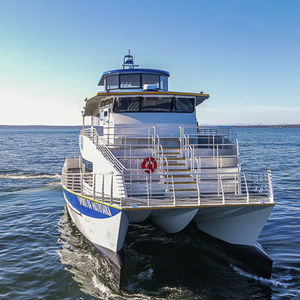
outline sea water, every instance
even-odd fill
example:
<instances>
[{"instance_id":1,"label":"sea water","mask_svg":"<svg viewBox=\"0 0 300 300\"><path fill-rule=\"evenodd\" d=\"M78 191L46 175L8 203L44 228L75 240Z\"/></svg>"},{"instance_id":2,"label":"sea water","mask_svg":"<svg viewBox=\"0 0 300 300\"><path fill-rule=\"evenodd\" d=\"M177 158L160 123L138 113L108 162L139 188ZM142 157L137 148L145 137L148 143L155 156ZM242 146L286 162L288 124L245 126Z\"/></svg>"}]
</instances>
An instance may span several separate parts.
<instances>
[{"instance_id":1,"label":"sea water","mask_svg":"<svg viewBox=\"0 0 300 300\"><path fill-rule=\"evenodd\" d=\"M300 297L300 129L274 129L266 128L236 129L240 147L242 161L244 170L258 170L271 169L273 173L273 182L276 205L259 237L257 246L263 249L273 261L270 279L248 269L255 264L256 258L242 253L236 258L233 247L228 250L223 243L196 230L193 224L178 234L166 234L149 221L144 224L130 224L124 248L124 283L121 291L115 283L107 260L84 238L71 221L66 211L60 184L60 173L65 157L78 155L78 136L80 128L54 127L0 127L0 299L96 299L151 299L156 298L191 299L245 299L249 298L270 299L282 298L287 299Z\"/></svg>"}]
</instances>

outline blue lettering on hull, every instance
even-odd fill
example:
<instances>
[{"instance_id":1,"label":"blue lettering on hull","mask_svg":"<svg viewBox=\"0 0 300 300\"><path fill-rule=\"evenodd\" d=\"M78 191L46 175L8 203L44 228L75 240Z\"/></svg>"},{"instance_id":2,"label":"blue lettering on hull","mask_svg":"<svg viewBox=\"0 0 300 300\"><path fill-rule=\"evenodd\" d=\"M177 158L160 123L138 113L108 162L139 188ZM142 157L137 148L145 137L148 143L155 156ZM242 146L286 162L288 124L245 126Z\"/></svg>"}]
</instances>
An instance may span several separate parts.
<instances>
[{"instance_id":1,"label":"blue lettering on hull","mask_svg":"<svg viewBox=\"0 0 300 300\"><path fill-rule=\"evenodd\" d=\"M96 202L72 193L66 190L63 190L64 194L68 201L71 206L76 209L81 213L87 216L95 218L108 218L116 215L117 214L121 212L121 210L101 203Z\"/></svg>"}]
</instances>

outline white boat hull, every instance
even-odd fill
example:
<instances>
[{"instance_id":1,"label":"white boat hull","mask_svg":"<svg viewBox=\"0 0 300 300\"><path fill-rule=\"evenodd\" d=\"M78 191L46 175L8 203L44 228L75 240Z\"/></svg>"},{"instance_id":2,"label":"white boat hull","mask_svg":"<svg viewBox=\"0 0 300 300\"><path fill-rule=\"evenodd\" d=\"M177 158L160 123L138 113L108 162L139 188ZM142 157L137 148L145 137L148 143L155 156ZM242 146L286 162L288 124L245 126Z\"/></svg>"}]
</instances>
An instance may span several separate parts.
<instances>
[{"instance_id":1,"label":"white boat hull","mask_svg":"<svg viewBox=\"0 0 300 300\"><path fill-rule=\"evenodd\" d=\"M273 205L245 205L243 206L235 206L213 207L200 207L194 219L197 225L197 228L214 237L226 242L233 244L249 245L253 247L260 233L272 210Z\"/></svg>"},{"instance_id":2,"label":"white boat hull","mask_svg":"<svg viewBox=\"0 0 300 300\"><path fill-rule=\"evenodd\" d=\"M117 253L123 246L127 232L129 221L127 217L123 211L114 207L98 203L65 190L64 191L64 196L69 213L73 221L84 236L94 244L110 250Z\"/></svg>"},{"instance_id":3,"label":"white boat hull","mask_svg":"<svg viewBox=\"0 0 300 300\"><path fill-rule=\"evenodd\" d=\"M160 228L166 232L170 233L174 233L178 232L182 230L189 224L196 214L198 210L198 208L172 208L170 209L161 209L153 210L151 213L151 217L154 223L160 227Z\"/></svg>"},{"instance_id":4,"label":"white boat hull","mask_svg":"<svg viewBox=\"0 0 300 300\"><path fill-rule=\"evenodd\" d=\"M129 222L142 222L149 217L164 231L170 233L175 233L180 231L186 227L193 219L196 223L198 229L220 240L233 244L248 245L253 246L259 235L272 210L273 205L238 205L207 207L179 208L128 210L124 210L89 199L64 189L64 196L69 213L73 221L84 236L94 244L116 252L122 249L126 236Z\"/></svg>"}]
</instances>

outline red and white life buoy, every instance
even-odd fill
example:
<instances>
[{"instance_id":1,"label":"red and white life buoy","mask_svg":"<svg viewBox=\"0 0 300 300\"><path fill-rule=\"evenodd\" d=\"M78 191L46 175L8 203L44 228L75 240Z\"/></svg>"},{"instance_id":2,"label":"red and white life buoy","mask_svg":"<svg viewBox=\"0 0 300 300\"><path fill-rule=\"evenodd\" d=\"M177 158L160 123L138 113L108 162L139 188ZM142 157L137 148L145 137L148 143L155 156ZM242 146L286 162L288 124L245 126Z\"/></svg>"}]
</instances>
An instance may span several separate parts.
<instances>
[{"instance_id":1,"label":"red and white life buoy","mask_svg":"<svg viewBox=\"0 0 300 300\"><path fill-rule=\"evenodd\" d=\"M157 161L152 157L147 157L142 161L141 166L141 168L144 169L145 173L150 174L150 173L154 173L157 168Z\"/></svg>"}]
</instances>

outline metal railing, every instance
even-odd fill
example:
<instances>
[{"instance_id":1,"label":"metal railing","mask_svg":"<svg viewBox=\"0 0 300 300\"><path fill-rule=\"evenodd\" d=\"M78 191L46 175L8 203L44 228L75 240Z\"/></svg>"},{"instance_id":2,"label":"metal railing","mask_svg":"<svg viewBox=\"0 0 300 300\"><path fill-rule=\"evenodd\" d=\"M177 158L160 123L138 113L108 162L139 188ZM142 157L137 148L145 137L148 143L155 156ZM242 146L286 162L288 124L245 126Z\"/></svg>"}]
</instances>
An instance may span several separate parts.
<instances>
[{"instance_id":1,"label":"metal railing","mask_svg":"<svg viewBox=\"0 0 300 300\"><path fill-rule=\"evenodd\" d=\"M181 152L185 158L185 162L187 166L190 166L192 172L201 170L201 160L204 155L199 156L202 150L209 151L209 158L217 158L217 163L216 167L217 171L223 168L223 162L224 158L229 157L235 157L238 162L239 156L239 147L237 139L235 139L235 143L230 142L234 140L234 136L232 132L228 127L220 131L219 128L208 128L202 129L191 127L192 133L186 133L186 128L181 128L180 135L180 142Z\"/></svg>"},{"instance_id":2,"label":"metal railing","mask_svg":"<svg viewBox=\"0 0 300 300\"><path fill-rule=\"evenodd\" d=\"M123 173L128 167L121 163L120 160L132 160L132 149L148 149L153 157L158 161L158 167L160 172L168 172L168 161L164 154L164 149L160 140L161 139L156 128L152 127L133 128L137 133L130 133L131 127L125 127L123 131L121 127L104 127L101 137L95 127L82 130L81 134L87 136L95 143L97 147L103 154L106 159L108 159L118 172ZM180 127L180 137L176 137L179 139L180 151L184 157L186 166L190 166L193 173L197 164L196 170L199 170L199 159L197 159L195 150L207 149L211 150L210 157L224 157L224 150L229 150L230 157L234 153L238 156L239 153L238 144L227 143L223 142L228 140L232 133L228 128L220 128L212 128L196 129L192 127ZM112 153L123 148L125 153L122 157L117 157ZM144 144L131 144L134 139L142 139ZM189 128L193 131L198 130L198 133L187 134L183 133ZM164 138L176 138L168 136ZM142 131L144 134L140 135Z\"/></svg>"},{"instance_id":3,"label":"metal railing","mask_svg":"<svg viewBox=\"0 0 300 300\"><path fill-rule=\"evenodd\" d=\"M271 171L262 172L236 173L187 173L182 175L190 177L189 188L187 189L178 188L179 185L174 174L169 173L136 175L128 174L106 174L84 173L70 173L64 168L62 175L62 185L67 189L80 194L102 202L119 206L123 208L130 207L152 207L208 205L247 204L253 204L274 203Z\"/></svg>"},{"instance_id":4,"label":"metal railing","mask_svg":"<svg viewBox=\"0 0 300 300\"><path fill-rule=\"evenodd\" d=\"M119 173L123 173L129 169L134 171L131 167L127 168L119 160L129 160L129 163L132 164L131 160L136 158L132 156L132 149L136 149L139 148L144 149L148 149L153 157L158 161L158 167L159 171L164 172L168 172L168 162L164 154L163 148L160 142L160 137L156 134L151 134L151 128L147 128L148 135L146 137L144 136L131 135L121 133L115 134L109 134L109 133L99 136L98 131L94 128L88 128L81 131L81 134L90 138L96 146L98 150L100 150L105 158L114 166ZM128 144L128 138L140 139L142 138L147 144ZM113 154L112 150L116 149L125 149L125 153L123 157L118 158ZM145 158L140 158L141 161ZM115 143L117 141L120 143ZM153 131L155 131L152 127ZM121 136L121 140L119 139Z\"/></svg>"},{"instance_id":5,"label":"metal railing","mask_svg":"<svg viewBox=\"0 0 300 300\"><path fill-rule=\"evenodd\" d=\"M103 155L112 165L118 172L122 173L124 172L126 168L125 167L115 156L107 146L99 135L96 129L94 128L88 128L90 129L85 129L81 131L81 134L89 137L93 142L96 146L97 148Z\"/></svg>"}]
</instances>

